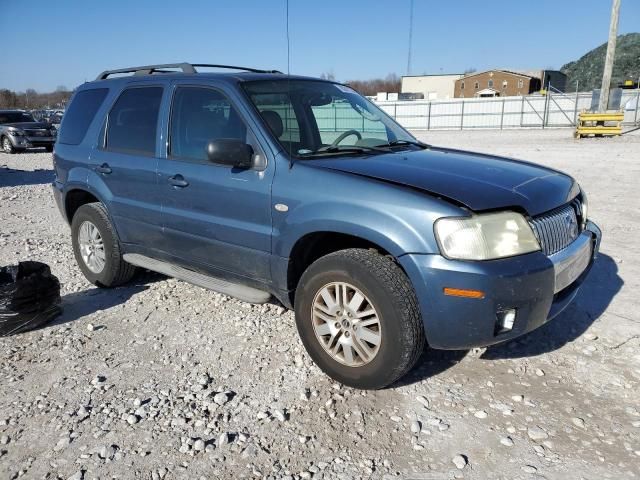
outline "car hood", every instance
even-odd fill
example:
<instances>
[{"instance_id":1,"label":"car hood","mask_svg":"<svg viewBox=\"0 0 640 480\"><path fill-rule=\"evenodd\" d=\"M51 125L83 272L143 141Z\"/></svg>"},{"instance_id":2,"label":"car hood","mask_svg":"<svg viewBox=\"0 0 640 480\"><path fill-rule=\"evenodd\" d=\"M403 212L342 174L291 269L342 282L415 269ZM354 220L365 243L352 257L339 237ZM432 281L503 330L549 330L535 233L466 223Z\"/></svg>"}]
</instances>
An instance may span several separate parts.
<instances>
[{"instance_id":1,"label":"car hood","mask_svg":"<svg viewBox=\"0 0 640 480\"><path fill-rule=\"evenodd\" d=\"M23 129L48 129L52 127L49 123L39 122L16 122L14 123L8 123L0 125L0 126L5 127L13 127Z\"/></svg>"},{"instance_id":2,"label":"car hood","mask_svg":"<svg viewBox=\"0 0 640 480\"><path fill-rule=\"evenodd\" d=\"M450 199L474 211L521 207L531 216L545 212L568 202L578 193L578 186L571 177L558 171L527 162L501 157L445 148L432 147L424 150L395 152L381 155L317 158L304 162L311 167L335 170L408 186Z\"/></svg>"}]
</instances>

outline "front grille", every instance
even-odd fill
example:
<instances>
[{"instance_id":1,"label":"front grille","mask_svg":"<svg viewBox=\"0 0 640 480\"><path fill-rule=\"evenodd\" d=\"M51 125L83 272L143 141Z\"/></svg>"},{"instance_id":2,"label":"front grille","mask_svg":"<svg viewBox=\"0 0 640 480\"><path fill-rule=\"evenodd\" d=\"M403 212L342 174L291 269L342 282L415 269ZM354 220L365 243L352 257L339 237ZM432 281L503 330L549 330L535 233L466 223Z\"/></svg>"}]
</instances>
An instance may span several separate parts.
<instances>
[{"instance_id":1,"label":"front grille","mask_svg":"<svg viewBox=\"0 0 640 480\"><path fill-rule=\"evenodd\" d=\"M25 130L25 135L29 137L33 137L50 136L49 131L45 129L27 129L29 130Z\"/></svg>"},{"instance_id":2,"label":"front grille","mask_svg":"<svg viewBox=\"0 0 640 480\"><path fill-rule=\"evenodd\" d=\"M530 222L534 232L539 241L543 252L547 255L551 255L565 248L577 238L580 233L581 229L582 212L580 200L574 199L571 203L535 217Z\"/></svg>"}]
</instances>

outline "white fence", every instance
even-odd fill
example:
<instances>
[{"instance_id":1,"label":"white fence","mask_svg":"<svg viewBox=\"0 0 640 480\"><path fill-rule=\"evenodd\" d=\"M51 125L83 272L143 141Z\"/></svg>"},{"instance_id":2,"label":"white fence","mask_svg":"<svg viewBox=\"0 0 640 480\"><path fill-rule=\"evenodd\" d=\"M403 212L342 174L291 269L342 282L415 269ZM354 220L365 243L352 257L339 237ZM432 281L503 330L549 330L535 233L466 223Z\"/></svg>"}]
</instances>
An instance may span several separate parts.
<instances>
[{"instance_id":1,"label":"white fence","mask_svg":"<svg viewBox=\"0 0 640 480\"><path fill-rule=\"evenodd\" d=\"M518 97L455 99L439 101L388 101L376 102L379 106L406 128L414 130L453 129L472 129L481 128L492 129L525 128L570 127L575 126L578 115L582 110L588 110L591 106L592 93L567 94L556 93L545 95L534 95ZM640 121L640 90L625 90L622 95L621 106L625 113L624 125L637 125Z\"/></svg>"}]
</instances>

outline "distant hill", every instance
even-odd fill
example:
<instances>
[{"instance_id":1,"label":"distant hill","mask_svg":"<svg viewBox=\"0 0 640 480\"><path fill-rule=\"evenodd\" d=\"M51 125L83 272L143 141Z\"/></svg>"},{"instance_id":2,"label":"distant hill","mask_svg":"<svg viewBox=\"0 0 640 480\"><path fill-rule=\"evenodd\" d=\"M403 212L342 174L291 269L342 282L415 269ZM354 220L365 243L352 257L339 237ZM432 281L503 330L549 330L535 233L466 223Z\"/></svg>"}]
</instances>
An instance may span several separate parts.
<instances>
[{"instance_id":1,"label":"distant hill","mask_svg":"<svg viewBox=\"0 0 640 480\"><path fill-rule=\"evenodd\" d=\"M579 81L579 91L587 91L601 87L602 76L606 54L607 44L605 43L585 54L578 60L566 64L561 69L567 76L567 91L575 91L576 81ZM617 42L612 80L612 87L616 86L628 78L637 81L640 74L640 33L631 33L618 36Z\"/></svg>"}]
</instances>

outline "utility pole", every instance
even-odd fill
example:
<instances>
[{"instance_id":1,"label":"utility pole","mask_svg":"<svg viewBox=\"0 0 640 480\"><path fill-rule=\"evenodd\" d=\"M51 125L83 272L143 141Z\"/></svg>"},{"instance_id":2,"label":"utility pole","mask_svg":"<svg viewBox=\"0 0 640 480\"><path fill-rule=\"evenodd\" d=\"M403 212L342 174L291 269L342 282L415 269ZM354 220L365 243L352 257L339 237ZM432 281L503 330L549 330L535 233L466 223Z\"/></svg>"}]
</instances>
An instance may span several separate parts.
<instances>
[{"instance_id":1,"label":"utility pole","mask_svg":"<svg viewBox=\"0 0 640 480\"><path fill-rule=\"evenodd\" d=\"M407 75L411 75L411 68L412 46L412 40L413 22L413 18L414 0L410 0L410 5L409 28L409 43L408 47L407 70Z\"/></svg>"},{"instance_id":2,"label":"utility pole","mask_svg":"<svg viewBox=\"0 0 640 480\"><path fill-rule=\"evenodd\" d=\"M613 0L612 7L609 34L607 49L600 93L598 112L606 112L608 106L610 87L615 54L619 17L619 13L621 0Z\"/></svg>"}]
</instances>

